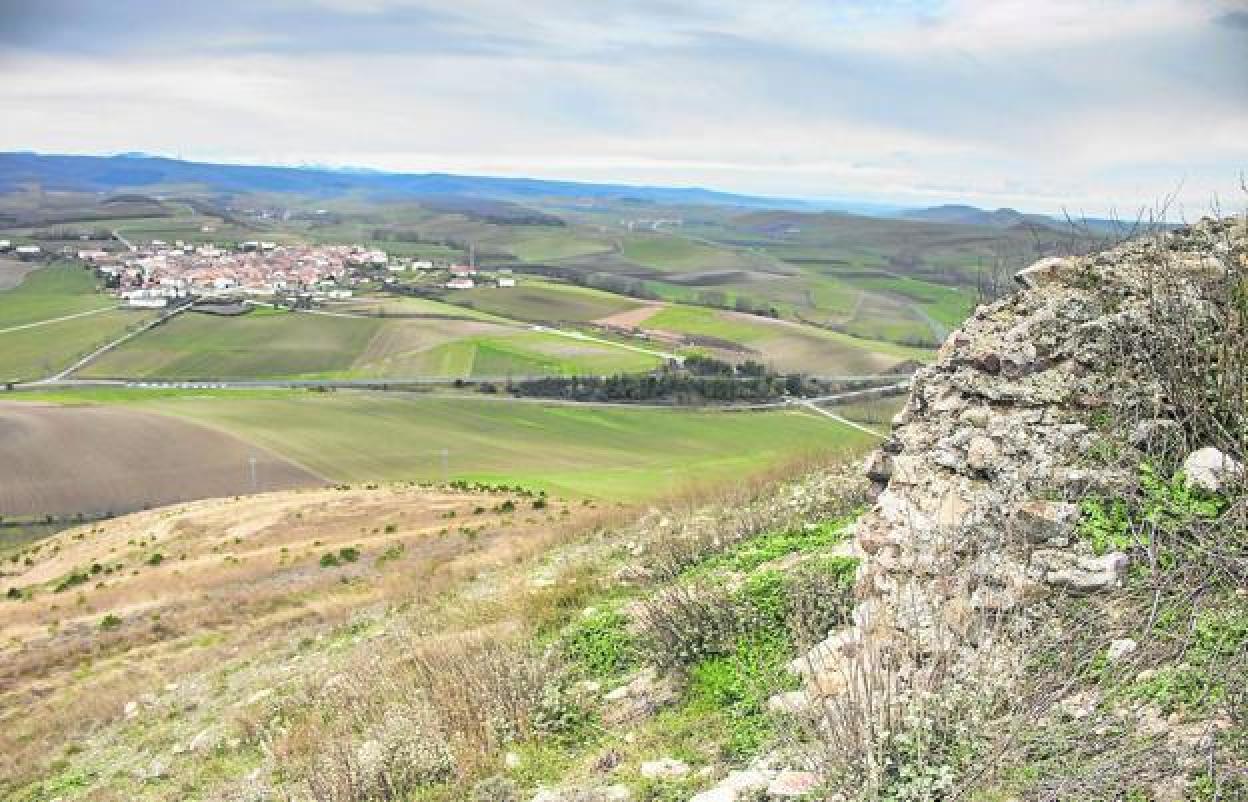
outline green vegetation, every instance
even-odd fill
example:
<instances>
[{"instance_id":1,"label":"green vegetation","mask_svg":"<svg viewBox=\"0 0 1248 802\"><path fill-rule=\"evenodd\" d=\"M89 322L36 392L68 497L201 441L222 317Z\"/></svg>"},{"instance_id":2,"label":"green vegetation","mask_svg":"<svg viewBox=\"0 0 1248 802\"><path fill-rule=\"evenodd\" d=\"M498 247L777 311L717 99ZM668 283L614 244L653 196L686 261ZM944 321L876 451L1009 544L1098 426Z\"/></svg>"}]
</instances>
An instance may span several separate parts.
<instances>
[{"instance_id":1,"label":"green vegetation","mask_svg":"<svg viewBox=\"0 0 1248 802\"><path fill-rule=\"evenodd\" d=\"M781 371L794 370L820 375L837 375L881 372L904 360L928 361L932 357L931 351L862 339L814 327L733 312L682 305L670 305L645 321L644 328L711 339L706 346L715 351L715 339L753 350L752 358L763 361Z\"/></svg>"},{"instance_id":2,"label":"green vegetation","mask_svg":"<svg viewBox=\"0 0 1248 802\"><path fill-rule=\"evenodd\" d=\"M630 299L604 291L573 285L539 280L523 277L514 288L477 287L471 290L457 291L447 296L447 301L507 318L530 321L556 321L587 322L635 308L639 305Z\"/></svg>"},{"instance_id":3,"label":"green vegetation","mask_svg":"<svg viewBox=\"0 0 1248 802\"><path fill-rule=\"evenodd\" d=\"M97 293L95 280L91 273L75 265L57 263L31 272L19 286L0 292L0 381L43 378L56 373L92 351L150 320L154 313L116 309L116 300Z\"/></svg>"},{"instance_id":4,"label":"green vegetation","mask_svg":"<svg viewBox=\"0 0 1248 802\"><path fill-rule=\"evenodd\" d=\"M629 618L617 610L609 607L604 609L592 609L571 624L560 640L564 655L588 676L595 679L607 681L617 680L623 675L638 666L640 657L635 639L628 631Z\"/></svg>"},{"instance_id":5,"label":"green vegetation","mask_svg":"<svg viewBox=\"0 0 1248 802\"><path fill-rule=\"evenodd\" d=\"M802 456L862 453L873 440L867 434L801 411L740 412L559 405L340 391L328 394L287 391L151 391L102 389L23 396L65 402L131 403L142 409L174 415L221 429L265 447L335 481L444 479L442 452L446 450L448 475L493 484L521 485L554 493L634 500L674 491L683 486L748 476Z\"/></svg>"},{"instance_id":6,"label":"green vegetation","mask_svg":"<svg viewBox=\"0 0 1248 802\"><path fill-rule=\"evenodd\" d=\"M456 307L430 302L443 314L459 314L467 320L354 317L259 309L241 317L218 317L187 312L104 355L80 371L83 377L185 379L483 377L598 374L646 371L661 365L661 358L608 344L540 332Z\"/></svg>"},{"instance_id":7,"label":"green vegetation","mask_svg":"<svg viewBox=\"0 0 1248 802\"><path fill-rule=\"evenodd\" d=\"M0 330L79 313L116 306L116 300L96 292L97 282L92 273L74 264L61 262L31 272L19 286L0 292Z\"/></svg>"},{"instance_id":8,"label":"green vegetation","mask_svg":"<svg viewBox=\"0 0 1248 802\"><path fill-rule=\"evenodd\" d=\"M101 378L120 377L181 379L315 376L348 371L381 324L378 320L323 316L266 310L243 316L225 318L186 312L99 358L82 371L81 376Z\"/></svg>"}]
</instances>

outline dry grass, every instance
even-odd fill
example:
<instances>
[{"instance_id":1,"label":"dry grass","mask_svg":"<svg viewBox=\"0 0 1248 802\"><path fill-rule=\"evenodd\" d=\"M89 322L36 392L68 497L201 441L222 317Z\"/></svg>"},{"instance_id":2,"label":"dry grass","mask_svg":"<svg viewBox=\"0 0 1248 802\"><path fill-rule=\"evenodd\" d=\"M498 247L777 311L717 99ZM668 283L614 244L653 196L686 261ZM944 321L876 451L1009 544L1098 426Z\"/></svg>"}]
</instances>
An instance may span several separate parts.
<instances>
[{"instance_id":1,"label":"dry grass","mask_svg":"<svg viewBox=\"0 0 1248 802\"><path fill-rule=\"evenodd\" d=\"M286 645L300 630L314 634L350 624L360 610L413 602L436 603L442 594L472 578L520 563L597 520L599 510L555 503L540 512L518 496L515 513L490 512L508 496L399 486L374 489L324 490L203 501L134 515L65 532L40 544L29 565L19 560L9 581L30 596L23 600L0 600L0 711L0 789L36 775L79 734L121 722L126 703L221 660L246 659ZM320 566L321 555L357 548L358 559L328 568ZM59 593L54 590L65 575L85 572L89 580ZM92 563L123 568L91 573ZM107 616L116 616L115 626L101 626ZM157 565L148 564L157 552L164 557Z\"/></svg>"}]
</instances>

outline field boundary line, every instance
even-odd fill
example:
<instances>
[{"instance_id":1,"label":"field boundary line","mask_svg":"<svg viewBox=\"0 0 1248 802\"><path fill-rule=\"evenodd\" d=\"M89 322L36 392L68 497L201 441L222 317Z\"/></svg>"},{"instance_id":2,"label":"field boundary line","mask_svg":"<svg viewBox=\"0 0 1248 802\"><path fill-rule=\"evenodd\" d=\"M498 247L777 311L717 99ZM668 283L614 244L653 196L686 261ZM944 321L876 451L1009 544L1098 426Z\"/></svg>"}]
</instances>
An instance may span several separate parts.
<instances>
[{"instance_id":1,"label":"field boundary line","mask_svg":"<svg viewBox=\"0 0 1248 802\"><path fill-rule=\"evenodd\" d=\"M127 333L93 351L60 372L46 378L30 383L34 385L57 383L84 367L95 359L131 339L144 333L190 308L188 304L176 308L162 315L157 317L135 330Z\"/></svg>"},{"instance_id":2,"label":"field boundary line","mask_svg":"<svg viewBox=\"0 0 1248 802\"><path fill-rule=\"evenodd\" d=\"M0 329L0 335L42 326L54 324L101 313L103 312L117 309L119 307L113 306L105 306L83 312L63 316Z\"/></svg>"},{"instance_id":3,"label":"field boundary line","mask_svg":"<svg viewBox=\"0 0 1248 802\"><path fill-rule=\"evenodd\" d=\"M886 435L876 430L860 424L822 408L813 402L803 402L799 405L838 422L878 438L884 438Z\"/></svg>"}]
</instances>

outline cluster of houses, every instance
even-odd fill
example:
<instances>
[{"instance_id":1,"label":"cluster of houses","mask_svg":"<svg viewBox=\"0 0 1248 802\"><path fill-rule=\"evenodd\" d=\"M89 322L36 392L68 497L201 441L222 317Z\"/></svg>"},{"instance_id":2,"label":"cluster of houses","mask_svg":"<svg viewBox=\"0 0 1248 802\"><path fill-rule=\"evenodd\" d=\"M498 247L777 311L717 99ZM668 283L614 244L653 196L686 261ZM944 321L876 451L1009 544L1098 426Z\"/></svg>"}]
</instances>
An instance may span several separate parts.
<instances>
[{"instance_id":1,"label":"cluster of houses","mask_svg":"<svg viewBox=\"0 0 1248 802\"><path fill-rule=\"evenodd\" d=\"M76 257L95 269L129 306L144 308L164 307L184 297L211 297L215 295L271 295L282 292L311 292L326 298L350 297L352 284L350 263L359 250L348 246L283 246L269 242L247 242L232 250L214 245L154 240L144 246L132 245L130 251L79 250Z\"/></svg>"},{"instance_id":2,"label":"cluster of houses","mask_svg":"<svg viewBox=\"0 0 1248 802\"><path fill-rule=\"evenodd\" d=\"M386 283L399 283L399 274L413 271L422 274L417 283L454 289L472 289L482 278L474 265L438 265L431 261L393 259L383 251L354 245L286 245L264 241L248 241L231 248L214 245L154 240L143 246L126 242L129 251L79 250L76 258L95 269L131 308L160 308L176 303L179 298L250 295L298 294L312 301L338 300L352 297L355 288L384 271ZM515 287L515 280L508 269L488 276L488 281L501 287Z\"/></svg>"}]
</instances>

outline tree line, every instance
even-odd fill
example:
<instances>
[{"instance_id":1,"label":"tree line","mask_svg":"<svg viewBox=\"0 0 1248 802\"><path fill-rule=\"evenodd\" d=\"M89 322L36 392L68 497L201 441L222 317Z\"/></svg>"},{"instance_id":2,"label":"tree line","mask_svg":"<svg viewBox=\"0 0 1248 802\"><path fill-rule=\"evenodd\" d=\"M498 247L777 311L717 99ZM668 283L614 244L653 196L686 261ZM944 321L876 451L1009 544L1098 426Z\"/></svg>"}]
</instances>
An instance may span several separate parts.
<instances>
[{"instance_id":1,"label":"tree line","mask_svg":"<svg viewBox=\"0 0 1248 802\"><path fill-rule=\"evenodd\" d=\"M749 360L737 365L705 356L690 356L681 367L671 365L650 374L622 374L606 376L548 377L507 382L503 389L514 396L581 401L616 402L651 402L660 401L681 404L744 402L766 402L788 397L811 397L835 392L840 387L797 373L776 374L760 363ZM482 392L494 393L500 390L487 382L479 387Z\"/></svg>"}]
</instances>

